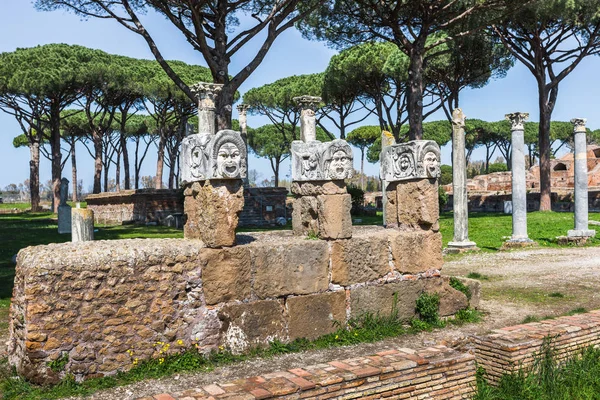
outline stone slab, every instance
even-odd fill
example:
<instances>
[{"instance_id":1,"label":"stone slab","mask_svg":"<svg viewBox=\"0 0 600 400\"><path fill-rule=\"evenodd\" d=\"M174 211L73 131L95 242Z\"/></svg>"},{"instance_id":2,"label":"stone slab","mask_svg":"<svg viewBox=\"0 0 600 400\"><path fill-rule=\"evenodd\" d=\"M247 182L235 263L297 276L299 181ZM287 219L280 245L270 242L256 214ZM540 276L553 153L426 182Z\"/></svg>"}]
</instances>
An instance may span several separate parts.
<instances>
[{"instance_id":1,"label":"stone slab","mask_svg":"<svg viewBox=\"0 0 600 400\"><path fill-rule=\"evenodd\" d=\"M343 194L347 194L347 189L344 180L334 180L332 181L318 181L298 182L296 181L292 182L291 191L294 194L300 196L315 196L320 195Z\"/></svg>"},{"instance_id":2,"label":"stone slab","mask_svg":"<svg viewBox=\"0 0 600 400\"><path fill-rule=\"evenodd\" d=\"M292 297L287 299L286 306L289 317L289 322L288 331L290 340L294 340L298 338L305 338L313 340L325 334L331 333L336 331L338 327L335 323L337 320L343 327L346 321L346 293L343 291L304 296Z\"/></svg>"},{"instance_id":3,"label":"stone slab","mask_svg":"<svg viewBox=\"0 0 600 400\"><path fill-rule=\"evenodd\" d=\"M350 291L350 313L351 317L358 317L367 313L378 314L382 316L388 316L396 309L400 320L408 321L415 316L416 299L424 289L424 282L421 280L407 280L398 282L379 285L371 285L353 288ZM442 278L430 278L440 280Z\"/></svg>"},{"instance_id":4,"label":"stone slab","mask_svg":"<svg viewBox=\"0 0 600 400\"><path fill-rule=\"evenodd\" d=\"M417 229L439 231L439 203L438 184L436 179L421 179L417 180L400 182L396 187L398 224L400 229L407 230L419 230Z\"/></svg>"},{"instance_id":5,"label":"stone slab","mask_svg":"<svg viewBox=\"0 0 600 400\"><path fill-rule=\"evenodd\" d=\"M350 193L340 195L321 195L317 196L317 204L319 228L319 237L323 239L346 239L352 237L352 222L351 215L352 201Z\"/></svg>"},{"instance_id":6,"label":"stone slab","mask_svg":"<svg viewBox=\"0 0 600 400\"><path fill-rule=\"evenodd\" d=\"M338 240L331 243L331 259L332 275L331 279L332 283L344 286L375 280L381 278L392 271L389 261L389 254L388 237L387 232L381 232L369 237L356 237L346 240Z\"/></svg>"},{"instance_id":7,"label":"stone slab","mask_svg":"<svg viewBox=\"0 0 600 400\"><path fill-rule=\"evenodd\" d=\"M251 269L250 252L247 247L235 246L237 247L218 249L202 249L201 254L202 276L202 285L204 290L206 302L209 305L236 300L242 301L249 298L251 294Z\"/></svg>"},{"instance_id":8,"label":"stone slab","mask_svg":"<svg viewBox=\"0 0 600 400\"><path fill-rule=\"evenodd\" d=\"M390 233L390 237L391 251L395 270L404 273L410 273L412 274L424 272L433 269L438 270L442 268L443 264L442 251L442 240L441 233L429 231L414 231L410 232L396 232Z\"/></svg>"},{"instance_id":9,"label":"stone slab","mask_svg":"<svg viewBox=\"0 0 600 400\"><path fill-rule=\"evenodd\" d=\"M58 234L64 234L71 233L72 229L72 218L71 214L72 206L66 205L58 205Z\"/></svg>"},{"instance_id":10,"label":"stone slab","mask_svg":"<svg viewBox=\"0 0 600 400\"><path fill-rule=\"evenodd\" d=\"M593 237L596 235L596 231L587 229L588 230L577 229L573 229L575 230L568 230L567 236L570 237Z\"/></svg>"}]
</instances>

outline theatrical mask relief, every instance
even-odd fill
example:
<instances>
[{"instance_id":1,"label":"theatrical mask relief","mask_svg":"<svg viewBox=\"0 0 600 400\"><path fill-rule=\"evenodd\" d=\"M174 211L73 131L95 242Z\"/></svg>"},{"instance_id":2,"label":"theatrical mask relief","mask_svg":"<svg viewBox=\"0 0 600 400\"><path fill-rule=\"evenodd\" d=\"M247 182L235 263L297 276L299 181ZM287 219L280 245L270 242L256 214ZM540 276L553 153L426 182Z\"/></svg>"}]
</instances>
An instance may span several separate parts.
<instances>
[{"instance_id":1,"label":"theatrical mask relief","mask_svg":"<svg viewBox=\"0 0 600 400\"><path fill-rule=\"evenodd\" d=\"M389 182L412 179L431 178L439 178L441 174L440 167L440 150L438 145L433 141L423 141L419 140L401 144L397 144L386 147L382 150L380 158L380 174L382 179Z\"/></svg>"},{"instance_id":2,"label":"theatrical mask relief","mask_svg":"<svg viewBox=\"0 0 600 400\"><path fill-rule=\"evenodd\" d=\"M197 134L186 137L182 142L180 161L181 166L182 182L187 183L209 179L242 179L247 177L247 160L246 147L240 133L232 130L221 130L216 135L206 134Z\"/></svg>"},{"instance_id":3,"label":"theatrical mask relief","mask_svg":"<svg viewBox=\"0 0 600 400\"><path fill-rule=\"evenodd\" d=\"M292 150L292 180L297 181L341 180L353 177L353 155L351 147L343 140L337 139L330 142L323 143L316 141L306 143L302 141L293 141L291 146Z\"/></svg>"}]
</instances>

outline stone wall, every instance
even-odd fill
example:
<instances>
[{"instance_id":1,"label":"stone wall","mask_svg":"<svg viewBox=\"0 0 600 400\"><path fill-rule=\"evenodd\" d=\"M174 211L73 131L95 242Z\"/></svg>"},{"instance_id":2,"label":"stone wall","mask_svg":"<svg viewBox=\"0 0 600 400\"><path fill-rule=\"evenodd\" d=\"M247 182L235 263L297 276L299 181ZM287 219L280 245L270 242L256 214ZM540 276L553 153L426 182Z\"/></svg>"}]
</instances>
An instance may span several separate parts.
<instances>
[{"instance_id":1,"label":"stone wall","mask_svg":"<svg viewBox=\"0 0 600 400\"><path fill-rule=\"evenodd\" d=\"M178 190L160 189L140 189L138 190L125 190L118 192L110 192L88 195L86 199L89 208L93 210L96 224L120 225L125 222L145 223L150 222L165 223L165 219L170 215L184 214L183 197ZM287 188L244 188L244 207L239 217L240 219L239 226L261 226L275 224L278 217L286 218L290 217L287 212L286 208Z\"/></svg>"},{"instance_id":2,"label":"stone wall","mask_svg":"<svg viewBox=\"0 0 600 400\"><path fill-rule=\"evenodd\" d=\"M475 392L475 375L476 369L475 356L465 353L460 353L444 346L436 346L427 349L413 350L405 348L383 351L368 357L360 357L271 373L231 382L221 382L177 393L165 393L141 400L214 399L327 399L378 399L383 398L406 399L470 399Z\"/></svg>"},{"instance_id":3,"label":"stone wall","mask_svg":"<svg viewBox=\"0 0 600 400\"><path fill-rule=\"evenodd\" d=\"M495 330L490 335L474 337L476 358L478 365L486 371L487 379L493 382L498 382L502 375L515 372L520 368L527 368L531 366L536 355L540 352L543 341L547 338L551 338L551 345L558 361L574 356L585 347L600 345L600 309L588 313L541 321L541 322L518 325Z\"/></svg>"},{"instance_id":4,"label":"stone wall","mask_svg":"<svg viewBox=\"0 0 600 400\"><path fill-rule=\"evenodd\" d=\"M415 300L424 291L440 293L440 315L449 315L468 305L465 295L448 286L447 278L441 278L441 234L431 231L404 232L374 227L356 228L352 239L332 241L310 240L293 237L291 231L238 235L236 248L206 249L199 240L143 239L54 244L23 249L18 254L14 292L11 304L9 360L21 374L32 381L42 383L55 382L67 372L79 378L108 375L131 368L134 358L143 359L160 356L160 351L196 345L202 351L209 351L223 345L236 353L277 339L286 342L302 337L312 339L335 330L334 321L342 322L366 312L391 313L396 298L400 318L407 320L415 316ZM63 372L58 373L49 369L49 363L62 357L69 359Z\"/></svg>"},{"instance_id":5,"label":"stone wall","mask_svg":"<svg viewBox=\"0 0 600 400\"><path fill-rule=\"evenodd\" d=\"M163 223L165 219L171 214L183 214L183 197L179 191L167 189L139 189L135 190L125 190L118 192L105 192L98 194L91 194L86 197L87 207L94 211L94 215L95 223L112 225L126 222L145 223L150 222Z\"/></svg>"}]
</instances>

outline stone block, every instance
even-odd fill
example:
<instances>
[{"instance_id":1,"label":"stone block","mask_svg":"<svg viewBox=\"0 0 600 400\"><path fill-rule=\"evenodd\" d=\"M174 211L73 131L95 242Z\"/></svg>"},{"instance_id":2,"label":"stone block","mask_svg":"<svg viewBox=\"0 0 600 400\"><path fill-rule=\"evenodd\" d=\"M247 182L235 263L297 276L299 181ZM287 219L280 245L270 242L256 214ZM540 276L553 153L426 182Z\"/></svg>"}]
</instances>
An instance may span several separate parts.
<instances>
[{"instance_id":1,"label":"stone block","mask_svg":"<svg viewBox=\"0 0 600 400\"><path fill-rule=\"evenodd\" d=\"M333 194L347 194L347 189L344 180L335 180L333 181L323 181L293 182L291 188L291 192L296 195L303 196L332 195Z\"/></svg>"},{"instance_id":2,"label":"stone block","mask_svg":"<svg viewBox=\"0 0 600 400\"><path fill-rule=\"evenodd\" d=\"M357 317L368 312L385 316L390 315L395 309L399 319L407 321L415 316L415 312L416 300L423 290L424 286L423 280L407 280L394 283L390 283L381 285L374 285L359 287L352 289L350 293L350 297L351 317Z\"/></svg>"},{"instance_id":3,"label":"stone block","mask_svg":"<svg viewBox=\"0 0 600 400\"><path fill-rule=\"evenodd\" d=\"M218 316L221 321L222 343L234 353L240 353L252 347L261 345L265 345L276 339L283 341L287 341L286 328L287 324L284 315L284 311L282 303L276 300L268 300L264 301L257 301L252 303L229 305L224 307L219 311Z\"/></svg>"},{"instance_id":4,"label":"stone block","mask_svg":"<svg viewBox=\"0 0 600 400\"><path fill-rule=\"evenodd\" d=\"M195 182L187 187L185 191L184 211L186 220L184 228L184 238L189 239L201 239L207 247L235 246L235 229L237 228L239 216L244 204L242 180L214 180L201 183Z\"/></svg>"},{"instance_id":5,"label":"stone block","mask_svg":"<svg viewBox=\"0 0 600 400\"><path fill-rule=\"evenodd\" d=\"M277 245L269 244L252 247L255 276L253 282L253 291L260 299L279 297L294 294L309 294L326 291L329 283L328 275L329 263L328 244L323 241L298 240L289 243Z\"/></svg>"},{"instance_id":6,"label":"stone block","mask_svg":"<svg viewBox=\"0 0 600 400\"><path fill-rule=\"evenodd\" d=\"M471 297L469 300L469 307L475 309L479 308L481 297L481 282L477 280L468 278L461 277L457 277L462 283L470 289L471 293Z\"/></svg>"},{"instance_id":7,"label":"stone block","mask_svg":"<svg viewBox=\"0 0 600 400\"><path fill-rule=\"evenodd\" d=\"M398 184L397 182L392 182L387 185L385 195L387 200L385 204L385 219L384 224L386 228L398 228L398 216L397 195L396 191Z\"/></svg>"},{"instance_id":8,"label":"stone block","mask_svg":"<svg viewBox=\"0 0 600 400\"><path fill-rule=\"evenodd\" d=\"M350 213L352 205L351 194L343 195L323 195L317 196L318 208L319 237L323 239L343 239L352 237L352 222Z\"/></svg>"},{"instance_id":9,"label":"stone block","mask_svg":"<svg viewBox=\"0 0 600 400\"><path fill-rule=\"evenodd\" d=\"M299 141L293 141L291 145L292 181L312 181L335 180L342 180L351 178L354 172L353 165L353 153L351 148L345 140L340 139L336 139L332 141L323 143L318 141L311 141L307 142Z\"/></svg>"},{"instance_id":10,"label":"stone block","mask_svg":"<svg viewBox=\"0 0 600 400\"><path fill-rule=\"evenodd\" d=\"M319 231L318 214L318 205L316 197L310 196L304 196L294 200L293 204L292 219L292 227L295 235L302 236L309 234L317 235Z\"/></svg>"},{"instance_id":11,"label":"stone block","mask_svg":"<svg viewBox=\"0 0 600 400\"><path fill-rule=\"evenodd\" d=\"M389 236L391 245L392 255L395 270L404 273L409 273L413 274L423 272L432 269L441 269L443 264L442 251L442 240L441 233L429 231L409 231L407 232L399 231L397 232L390 232Z\"/></svg>"},{"instance_id":12,"label":"stone block","mask_svg":"<svg viewBox=\"0 0 600 400\"><path fill-rule=\"evenodd\" d=\"M439 231L439 212L438 189L438 184L436 179L422 179L414 181L399 182L396 188L397 200L397 211L399 227L402 229L420 230L428 230Z\"/></svg>"},{"instance_id":13,"label":"stone block","mask_svg":"<svg viewBox=\"0 0 600 400\"><path fill-rule=\"evenodd\" d=\"M298 338L306 338L312 340L329 333L335 332L337 328L334 324L334 320L344 324L346 320L346 295L344 291L333 292L313 295L288 298L286 304L289 317L289 324L288 331L290 340L294 340Z\"/></svg>"},{"instance_id":14,"label":"stone block","mask_svg":"<svg viewBox=\"0 0 600 400\"><path fill-rule=\"evenodd\" d=\"M439 315L442 317L453 315L460 310L468 307L469 303L465 294L453 288L449 284L449 278L447 277L442 278L438 277L434 278L429 278L424 280L425 290L430 293L438 293L440 301L439 308Z\"/></svg>"},{"instance_id":15,"label":"stone block","mask_svg":"<svg viewBox=\"0 0 600 400\"><path fill-rule=\"evenodd\" d=\"M358 283L371 281L382 277L391 271L388 258L389 258L388 243L387 232L374 234L373 236L357 237L346 240L339 240L332 242L331 251L332 277L332 283L346 286Z\"/></svg>"},{"instance_id":16,"label":"stone block","mask_svg":"<svg viewBox=\"0 0 600 400\"><path fill-rule=\"evenodd\" d=\"M234 248L212 249L204 249L201 251L202 273L202 284L207 305L212 305L233 300L244 300L250 297L251 291L251 282L250 284L251 273L250 250L246 247L232 247Z\"/></svg>"}]
</instances>

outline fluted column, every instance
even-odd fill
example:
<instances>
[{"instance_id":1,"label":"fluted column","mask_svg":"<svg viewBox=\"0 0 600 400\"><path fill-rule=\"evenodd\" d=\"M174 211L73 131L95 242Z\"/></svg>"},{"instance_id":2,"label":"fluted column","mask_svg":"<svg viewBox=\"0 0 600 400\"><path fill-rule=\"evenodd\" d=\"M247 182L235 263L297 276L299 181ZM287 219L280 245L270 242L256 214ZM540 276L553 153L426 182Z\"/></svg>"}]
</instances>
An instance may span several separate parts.
<instances>
[{"instance_id":1,"label":"fluted column","mask_svg":"<svg viewBox=\"0 0 600 400\"><path fill-rule=\"evenodd\" d=\"M194 85L190 88L198 97L198 122L199 126L198 133L203 134L209 133L214 135L216 132L215 124L216 120L216 115L215 98L221 91L223 86L222 84L208 83L201 82Z\"/></svg>"},{"instance_id":2,"label":"fluted column","mask_svg":"<svg viewBox=\"0 0 600 400\"><path fill-rule=\"evenodd\" d=\"M321 97L311 96L299 96L292 99L301 107L301 114L300 118L301 126L301 135L300 140L306 143L317 140L316 135L316 119L315 112L318 106L321 101Z\"/></svg>"}]
</instances>

